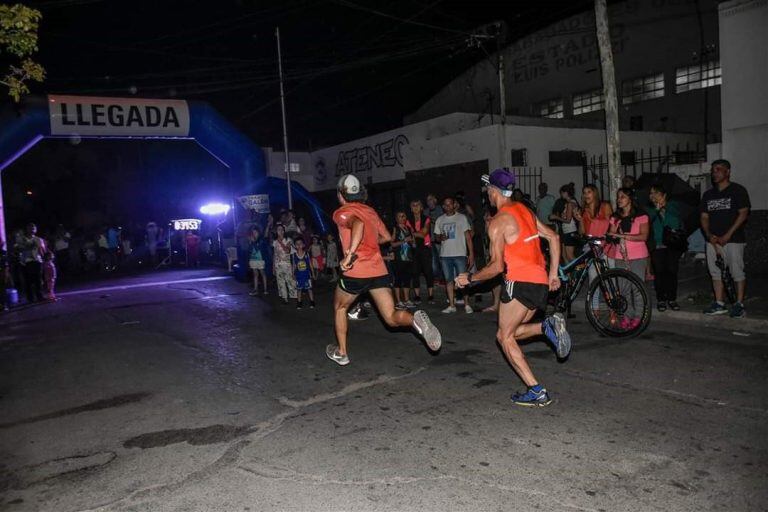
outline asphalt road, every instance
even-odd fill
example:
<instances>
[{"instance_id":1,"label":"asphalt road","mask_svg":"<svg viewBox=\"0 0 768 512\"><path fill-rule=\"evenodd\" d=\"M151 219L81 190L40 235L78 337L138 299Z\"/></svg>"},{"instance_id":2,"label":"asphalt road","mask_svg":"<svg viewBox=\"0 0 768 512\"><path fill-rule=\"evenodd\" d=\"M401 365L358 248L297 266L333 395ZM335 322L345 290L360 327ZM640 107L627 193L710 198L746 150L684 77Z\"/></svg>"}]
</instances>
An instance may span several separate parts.
<instances>
[{"instance_id":1,"label":"asphalt road","mask_svg":"<svg viewBox=\"0 0 768 512\"><path fill-rule=\"evenodd\" d=\"M204 273L164 273L117 283L109 282L67 295L59 303L34 307L0 316L0 511L359 511L540 510L621 511L768 510L768 339L761 333L739 333L659 320L639 340L619 341L597 337L583 318L570 322L575 348L569 361L560 364L546 344L537 340L524 347L538 377L557 400L547 408L531 409L511 406L508 396L522 387L494 340L495 321L487 314L440 316L438 305L427 308L443 332L444 348L435 356L411 333L389 332L376 317L351 325L350 365L342 368L325 359L324 346L333 340L329 290L318 292L318 309L301 311L248 295L244 285Z\"/></svg>"}]
</instances>

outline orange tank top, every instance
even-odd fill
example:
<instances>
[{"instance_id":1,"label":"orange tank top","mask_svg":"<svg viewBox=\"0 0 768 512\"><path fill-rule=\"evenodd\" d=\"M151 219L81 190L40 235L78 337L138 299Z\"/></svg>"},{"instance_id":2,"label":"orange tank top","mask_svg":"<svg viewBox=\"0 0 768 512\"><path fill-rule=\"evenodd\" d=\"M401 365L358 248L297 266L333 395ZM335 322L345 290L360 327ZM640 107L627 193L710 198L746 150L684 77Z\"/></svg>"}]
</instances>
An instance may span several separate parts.
<instances>
[{"instance_id":1,"label":"orange tank top","mask_svg":"<svg viewBox=\"0 0 768 512\"><path fill-rule=\"evenodd\" d=\"M351 269L344 273L345 276L353 278L370 278L388 275L387 268L382 258L378 240L379 234L387 234L387 230L375 210L365 204L352 202L338 208L333 214L333 218L338 227L342 248L346 251L351 245L351 225L350 220L355 217L361 220L364 224L363 238L357 250L358 258Z\"/></svg>"},{"instance_id":2,"label":"orange tank top","mask_svg":"<svg viewBox=\"0 0 768 512\"><path fill-rule=\"evenodd\" d=\"M514 243L504 245L505 280L516 281L540 284L548 284L548 276L546 271L544 257L541 249L535 215L521 203L512 203L501 208L500 211L513 216L518 224L518 236Z\"/></svg>"}]
</instances>

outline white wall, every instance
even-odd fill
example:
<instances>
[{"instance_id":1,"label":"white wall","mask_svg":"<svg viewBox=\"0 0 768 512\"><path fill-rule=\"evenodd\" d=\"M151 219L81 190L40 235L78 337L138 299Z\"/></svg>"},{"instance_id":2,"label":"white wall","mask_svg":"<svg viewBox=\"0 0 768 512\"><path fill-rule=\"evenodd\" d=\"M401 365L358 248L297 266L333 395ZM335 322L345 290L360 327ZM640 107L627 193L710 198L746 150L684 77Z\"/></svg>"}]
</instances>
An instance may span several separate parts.
<instances>
[{"instance_id":1,"label":"white wall","mask_svg":"<svg viewBox=\"0 0 768 512\"><path fill-rule=\"evenodd\" d=\"M729 160L732 165L732 179L749 189L753 210L768 210L768 8L768 0L734 0L720 4L719 10L720 26L720 44L722 75L722 157Z\"/></svg>"},{"instance_id":2,"label":"white wall","mask_svg":"<svg viewBox=\"0 0 768 512\"><path fill-rule=\"evenodd\" d=\"M507 125L503 126L478 123L476 115L457 113L404 127L306 154L295 154L292 160L302 160L302 169L298 180L311 191L334 189L337 175L353 171L365 182L377 183L404 179L406 172L487 159L490 169L509 165L511 149L527 149L529 166L542 167L544 179L553 189L571 181L582 187L582 166L567 168L549 168L549 152L566 149L586 152L588 156L605 154L604 130L558 126ZM703 138L697 135L662 132L621 132L623 151L689 144L693 147L698 143L703 150ZM271 167L275 176L282 172L282 153L274 152L271 158L276 161Z\"/></svg>"}]
</instances>

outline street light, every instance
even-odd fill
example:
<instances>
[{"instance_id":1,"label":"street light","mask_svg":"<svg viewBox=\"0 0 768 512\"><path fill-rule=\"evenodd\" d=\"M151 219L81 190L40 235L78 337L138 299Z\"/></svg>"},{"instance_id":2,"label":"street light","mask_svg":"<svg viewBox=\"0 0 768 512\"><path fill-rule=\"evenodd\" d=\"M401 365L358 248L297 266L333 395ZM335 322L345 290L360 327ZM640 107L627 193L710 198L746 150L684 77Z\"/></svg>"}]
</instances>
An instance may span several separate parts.
<instances>
[{"instance_id":1,"label":"street light","mask_svg":"<svg viewBox=\"0 0 768 512\"><path fill-rule=\"evenodd\" d=\"M203 205L200 209L200 213L213 216L218 215L226 215L231 208L229 204L221 203L214 203L216 202Z\"/></svg>"}]
</instances>

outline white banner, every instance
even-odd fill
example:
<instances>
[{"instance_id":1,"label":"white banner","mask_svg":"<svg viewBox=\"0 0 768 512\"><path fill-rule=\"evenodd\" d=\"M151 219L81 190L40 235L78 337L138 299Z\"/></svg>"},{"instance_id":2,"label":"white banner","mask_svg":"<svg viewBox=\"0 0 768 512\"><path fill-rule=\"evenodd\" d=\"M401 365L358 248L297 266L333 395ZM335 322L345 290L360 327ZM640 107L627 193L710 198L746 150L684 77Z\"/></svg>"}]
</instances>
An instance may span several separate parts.
<instances>
[{"instance_id":1,"label":"white banner","mask_svg":"<svg viewBox=\"0 0 768 512\"><path fill-rule=\"evenodd\" d=\"M265 194L242 196L238 198L239 201L244 208L260 213L269 213L270 211L269 195Z\"/></svg>"},{"instance_id":2,"label":"white banner","mask_svg":"<svg viewBox=\"0 0 768 512\"><path fill-rule=\"evenodd\" d=\"M57 95L48 95L51 135L142 136L188 136L190 123L189 109L185 100L169 100L130 98L113 98Z\"/></svg>"}]
</instances>

